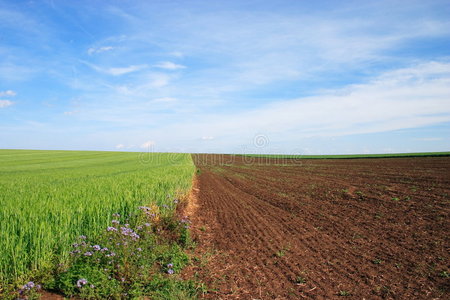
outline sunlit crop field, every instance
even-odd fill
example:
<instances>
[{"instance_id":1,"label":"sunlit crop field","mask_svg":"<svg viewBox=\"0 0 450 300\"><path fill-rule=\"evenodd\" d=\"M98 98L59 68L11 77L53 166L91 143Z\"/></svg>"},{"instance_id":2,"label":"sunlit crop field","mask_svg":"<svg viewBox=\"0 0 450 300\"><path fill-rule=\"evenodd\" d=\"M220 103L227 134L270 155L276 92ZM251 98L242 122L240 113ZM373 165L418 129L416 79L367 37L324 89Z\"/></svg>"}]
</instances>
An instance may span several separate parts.
<instances>
[{"instance_id":1,"label":"sunlit crop field","mask_svg":"<svg viewBox=\"0 0 450 300\"><path fill-rule=\"evenodd\" d=\"M188 154L163 154L155 153L147 154L108 152L0 150L0 283L7 284L38 270L45 270L67 259L71 244L79 235L94 236L110 224L113 212L126 216L140 205L155 203L168 212L174 209L174 197L188 191L191 185L194 166Z\"/></svg>"}]
</instances>

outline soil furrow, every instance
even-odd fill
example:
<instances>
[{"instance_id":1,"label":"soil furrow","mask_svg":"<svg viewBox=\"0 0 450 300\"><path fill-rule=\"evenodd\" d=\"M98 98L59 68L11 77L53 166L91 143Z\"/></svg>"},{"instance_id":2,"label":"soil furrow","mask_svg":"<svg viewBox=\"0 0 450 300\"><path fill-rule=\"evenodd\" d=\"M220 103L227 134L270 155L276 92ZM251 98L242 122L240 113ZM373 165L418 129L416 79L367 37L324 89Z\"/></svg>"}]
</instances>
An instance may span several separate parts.
<instances>
[{"instance_id":1,"label":"soil furrow","mask_svg":"<svg viewBox=\"0 0 450 300\"><path fill-rule=\"evenodd\" d=\"M330 160L301 161L297 160L271 161L267 159L246 159L235 156L196 155L194 159L200 171L198 178L198 208L193 218L193 233L198 245L197 252L207 258L193 271L210 286L210 291L203 297L213 299L333 299L345 295L354 299L446 299L449 294L448 270L449 266L449 222L450 168L450 158Z\"/></svg>"}]
</instances>

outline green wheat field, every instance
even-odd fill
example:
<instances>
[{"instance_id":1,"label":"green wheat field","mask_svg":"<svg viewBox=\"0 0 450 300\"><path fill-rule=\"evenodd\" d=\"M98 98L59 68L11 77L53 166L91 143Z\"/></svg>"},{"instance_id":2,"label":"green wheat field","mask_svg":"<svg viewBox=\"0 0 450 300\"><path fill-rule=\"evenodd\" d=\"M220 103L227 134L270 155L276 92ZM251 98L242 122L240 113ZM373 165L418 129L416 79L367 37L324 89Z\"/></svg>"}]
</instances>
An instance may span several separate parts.
<instances>
[{"instance_id":1,"label":"green wheat field","mask_svg":"<svg viewBox=\"0 0 450 300\"><path fill-rule=\"evenodd\" d=\"M4 284L26 280L31 274L48 270L56 264L67 261L72 243L81 235L92 237L106 228L111 222L112 214L127 215L141 205L155 204L168 211L174 210L173 196L189 191L195 169L189 154L134 153L74 151L0 150L0 282Z\"/></svg>"}]
</instances>

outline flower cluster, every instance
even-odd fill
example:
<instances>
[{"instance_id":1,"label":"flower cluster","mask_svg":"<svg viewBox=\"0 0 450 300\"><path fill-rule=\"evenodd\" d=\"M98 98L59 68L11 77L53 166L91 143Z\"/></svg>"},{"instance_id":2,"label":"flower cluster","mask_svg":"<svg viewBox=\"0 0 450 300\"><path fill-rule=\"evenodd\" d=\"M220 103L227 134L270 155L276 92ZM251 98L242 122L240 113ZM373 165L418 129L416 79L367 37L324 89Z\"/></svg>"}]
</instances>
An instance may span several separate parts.
<instances>
[{"instance_id":1,"label":"flower cluster","mask_svg":"<svg viewBox=\"0 0 450 300\"><path fill-rule=\"evenodd\" d=\"M181 220L180 222L186 229L189 228L189 227L191 223L191 222L188 218L188 216L184 216Z\"/></svg>"},{"instance_id":2,"label":"flower cluster","mask_svg":"<svg viewBox=\"0 0 450 300\"><path fill-rule=\"evenodd\" d=\"M125 236L129 236L134 240L136 240L140 238L140 237L133 229L129 228L129 226L128 224L124 224L126 225L121 227L120 226L121 234Z\"/></svg>"},{"instance_id":3,"label":"flower cluster","mask_svg":"<svg viewBox=\"0 0 450 300\"><path fill-rule=\"evenodd\" d=\"M154 271L165 273L169 275L175 274L177 269L187 262L187 258L179 252L174 257L171 251L169 257L161 257L155 256L155 249L164 248L172 243L181 243L180 238L191 223L185 216L180 222L171 215L166 215L161 206L151 204L147 206L139 206L140 213L126 217L114 214L110 224L105 228L104 232L94 240L85 236L80 236L74 245L71 252L74 263L65 271L65 275L67 284L64 288L70 292L77 292L86 297L98 293L111 283L111 288L130 289L129 282L147 282L151 277ZM87 270L97 269L102 271L91 273ZM162 268L155 268L155 266L162 266ZM94 291L93 286L98 286ZM169 263L166 259L170 259Z\"/></svg>"},{"instance_id":4,"label":"flower cluster","mask_svg":"<svg viewBox=\"0 0 450 300\"><path fill-rule=\"evenodd\" d=\"M33 289L40 290L41 288L42 287L38 284L35 284L35 283L31 281L29 282L23 286L22 285L22 290L27 291L29 291Z\"/></svg>"},{"instance_id":5,"label":"flower cluster","mask_svg":"<svg viewBox=\"0 0 450 300\"><path fill-rule=\"evenodd\" d=\"M38 291L42 288L41 287L39 284L35 284L33 281L29 281L29 282L23 285L19 291L19 293L21 296L25 296L37 291Z\"/></svg>"},{"instance_id":6,"label":"flower cluster","mask_svg":"<svg viewBox=\"0 0 450 300\"><path fill-rule=\"evenodd\" d=\"M151 207L144 206L140 206L139 209L145 213L145 215L153 221L158 221L159 219L159 207L155 205L151 205Z\"/></svg>"},{"instance_id":7,"label":"flower cluster","mask_svg":"<svg viewBox=\"0 0 450 300\"><path fill-rule=\"evenodd\" d=\"M84 278L80 279L79 279L76 284L78 288L81 288L89 282Z\"/></svg>"},{"instance_id":8,"label":"flower cluster","mask_svg":"<svg viewBox=\"0 0 450 300\"><path fill-rule=\"evenodd\" d=\"M75 243L71 246L76 249L70 252L70 254L75 255L81 254L85 257L89 257L94 256L96 252L102 253L106 253L106 257L110 257L115 255L115 253L114 252L110 252L108 248L106 247L101 247L101 246L97 244L90 246L86 243L85 239L88 237L82 236L79 238L84 240L80 243Z\"/></svg>"},{"instance_id":9,"label":"flower cluster","mask_svg":"<svg viewBox=\"0 0 450 300\"><path fill-rule=\"evenodd\" d=\"M168 268L167 272L170 276L171 275L174 273L173 267L173 264L172 263L168 263L170 264L167 264L167 270Z\"/></svg>"}]
</instances>

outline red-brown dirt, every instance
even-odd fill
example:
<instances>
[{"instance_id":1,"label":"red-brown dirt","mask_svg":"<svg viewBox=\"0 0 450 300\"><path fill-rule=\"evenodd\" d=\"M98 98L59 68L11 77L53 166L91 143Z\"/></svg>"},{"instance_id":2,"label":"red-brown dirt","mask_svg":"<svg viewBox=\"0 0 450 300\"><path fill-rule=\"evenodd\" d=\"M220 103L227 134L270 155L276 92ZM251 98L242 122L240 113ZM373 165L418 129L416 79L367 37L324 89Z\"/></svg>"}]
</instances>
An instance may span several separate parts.
<instances>
[{"instance_id":1,"label":"red-brown dirt","mask_svg":"<svg viewBox=\"0 0 450 300\"><path fill-rule=\"evenodd\" d=\"M187 273L194 274L208 285L207 299L326 299L449 299L449 248L450 158L413 158L314 160L283 160L214 155L193 155L199 172L194 193L196 209L191 211L193 237L197 243L197 264Z\"/></svg>"}]
</instances>

